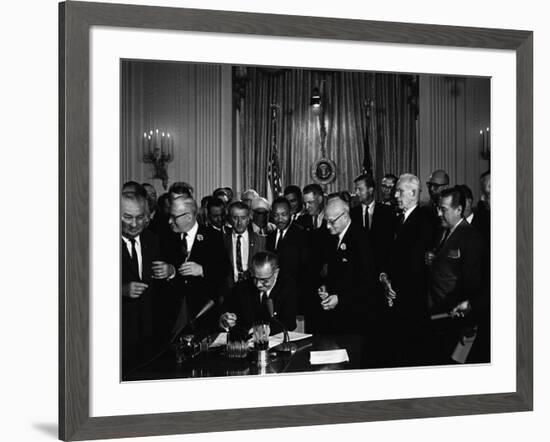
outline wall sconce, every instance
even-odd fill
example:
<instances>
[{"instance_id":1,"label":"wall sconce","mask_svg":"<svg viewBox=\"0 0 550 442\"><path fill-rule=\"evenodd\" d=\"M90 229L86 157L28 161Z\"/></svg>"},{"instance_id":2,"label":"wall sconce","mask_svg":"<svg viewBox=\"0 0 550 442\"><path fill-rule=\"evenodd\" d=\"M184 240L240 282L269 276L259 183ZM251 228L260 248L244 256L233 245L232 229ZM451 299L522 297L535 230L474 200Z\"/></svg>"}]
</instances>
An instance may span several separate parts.
<instances>
[{"instance_id":1,"label":"wall sconce","mask_svg":"<svg viewBox=\"0 0 550 442\"><path fill-rule=\"evenodd\" d=\"M310 101L310 105L315 109L317 109L321 108L322 102L321 96L319 90L319 88L315 87L313 89L312 96Z\"/></svg>"},{"instance_id":2,"label":"wall sconce","mask_svg":"<svg viewBox=\"0 0 550 442\"><path fill-rule=\"evenodd\" d=\"M490 128L488 127L484 130L480 130L480 155L482 159L489 161L490 159Z\"/></svg>"},{"instance_id":3,"label":"wall sconce","mask_svg":"<svg viewBox=\"0 0 550 442\"><path fill-rule=\"evenodd\" d=\"M152 164L154 171L153 179L160 179L165 190L167 189L168 178L167 169L167 164L173 161L174 157L174 141L170 133L159 132L159 128L148 132L144 132L142 142L142 161L145 163Z\"/></svg>"}]
</instances>

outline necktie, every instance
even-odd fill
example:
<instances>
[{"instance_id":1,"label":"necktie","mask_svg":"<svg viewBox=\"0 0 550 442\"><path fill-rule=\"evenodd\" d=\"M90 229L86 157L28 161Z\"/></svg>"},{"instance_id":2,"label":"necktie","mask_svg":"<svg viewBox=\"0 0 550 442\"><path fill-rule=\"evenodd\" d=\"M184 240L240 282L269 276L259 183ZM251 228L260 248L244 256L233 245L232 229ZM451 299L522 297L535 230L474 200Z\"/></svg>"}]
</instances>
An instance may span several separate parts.
<instances>
[{"instance_id":1,"label":"necktie","mask_svg":"<svg viewBox=\"0 0 550 442\"><path fill-rule=\"evenodd\" d=\"M446 229L440 243L439 244L436 250L436 253L440 251L445 243L450 234L450 230L448 229Z\"/></svg>"},{"instance_id":2,"label":"necktie","mask_svg":"<svg viewBox=\"0 0 550 442\"><path fill-rule=\"evenodd\" d=\"M135 247L135 242L136 242L135 238L130 238L131 246L131 264L132 268L135 272L135 273L140 279L141 281L141 277L139 271L139 266L136 248Z\"/></svg>"},{"instance_id":3,"label":"necktie","mask_svg":"<svg viewBox=\"0 0 550 442\"><path fill-rule=\"evenodd\" d=\"M313 224L313 229L317 229L317 223L318 215L314 215L312 220Z\"/></svg>"},{"instance_id":4,"label":"necktie","mask_svg":"<svg viewBox=\"0 0 550 442\"><path fill-rule=\"evenodd\" d=\"M240 235L237 235L236 248L236 265L238 277L239 282L242 279L243 275L242 257L241 246L241 241L242 235L238 234Z\"/></svg>"},{"instance_id":5,"label":"necktie","mask_svg":"<svg viewBox=\"0 0 550 442\"><path fill-rule=\"evenodd\" d=\"M187 233L183 233L181 240L181 250L184 262L185 260L186 262L189 251L188 250L187 237Z\"/></svg>"},{"instance_id":6,"label":"necktie","mask_svg":"<svg viewBox=\"0 0 550 442\"><path fill-rule=\"evenodd\" d=\"M369 219L368 206L366 206L365 211L363 222L363 225L366 230L369 230Z\"/></svg>"},{"instance_id":7,"label":"necktie","mask_svg":"<svg viewBox=\"0 0 550 442\"><path fill-rule=\"evenodd\" d=\"M283 231L279 229L277 234L277 238L275 246L275 249L277 252L280 246L281 241L283 238Z\"/></svg>"}]
</instances>

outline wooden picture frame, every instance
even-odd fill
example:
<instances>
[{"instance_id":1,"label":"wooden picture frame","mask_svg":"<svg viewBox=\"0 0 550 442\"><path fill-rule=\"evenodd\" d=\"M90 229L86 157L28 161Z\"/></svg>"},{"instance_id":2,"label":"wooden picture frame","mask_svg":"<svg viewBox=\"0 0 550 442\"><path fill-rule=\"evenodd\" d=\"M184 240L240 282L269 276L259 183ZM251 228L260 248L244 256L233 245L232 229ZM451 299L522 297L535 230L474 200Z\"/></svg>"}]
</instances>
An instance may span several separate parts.
<instances>
[{"instance_id":1,"label":"wooden picture frame","mask_svg":"<svg viewBox=\"0 0 550 442\"><path fill-rule=\"evenodd\" d=\"M533 69L533 33L528 31L505 30L296 16L76 2L69 1L59 5L59 201L59 322L59 437L64 440L75 440L269 428L459 415L527 411L533 408ZM89 289L90 283L89 132L90 100L89 85L90 49L90 26L103 26L259 35L477 48L507 49L515 51L517 62L516 154L517 166L517 228L517 296L516 390L504 393L288 406L100 417L90 417L90 324Z\"/></svg>"}]
</instances>

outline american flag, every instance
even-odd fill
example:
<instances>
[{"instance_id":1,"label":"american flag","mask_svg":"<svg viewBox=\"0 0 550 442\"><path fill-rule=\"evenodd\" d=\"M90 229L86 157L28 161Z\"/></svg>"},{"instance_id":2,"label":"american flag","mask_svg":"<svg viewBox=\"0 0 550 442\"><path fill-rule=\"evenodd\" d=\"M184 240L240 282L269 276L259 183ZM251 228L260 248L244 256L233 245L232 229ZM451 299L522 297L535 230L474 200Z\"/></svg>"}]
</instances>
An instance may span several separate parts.
<instances>
[{"instance_id":1,"label":"american flag","mask_svg":"<svg viewBox=\"0 0 550 442\"><path fill-rule=\"evenodd\" d=\"M267 175L267 199L271 202L282 194L282 189L280 169L278 156L277 141L276 133L277 134L278 105L273 103L270 107L271 115L271 129L272 133L271 140L271 154L268 166Z\"/></svg>"},{"instance_id":2,"label":"american flag","mask_svg":"<svg viewBox=\"0 0 550 442\"><path fill-rule=\"evenodd\" d=\"M280 170L278 155L277 149L273 148L267 172L268 178L267 182L268 184L267 195L270 202L282 194L282 188Z\"/></svg>"}]
</instances>

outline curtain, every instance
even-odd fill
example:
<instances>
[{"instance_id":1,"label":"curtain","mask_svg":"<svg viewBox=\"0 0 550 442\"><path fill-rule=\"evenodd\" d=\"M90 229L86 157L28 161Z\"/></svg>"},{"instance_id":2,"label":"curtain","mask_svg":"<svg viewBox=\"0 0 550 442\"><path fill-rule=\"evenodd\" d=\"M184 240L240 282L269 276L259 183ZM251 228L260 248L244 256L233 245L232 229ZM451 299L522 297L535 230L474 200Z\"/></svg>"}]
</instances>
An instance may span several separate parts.
<instances>
[{"instance_id":1,"label":"curtain","mask_svg":"<svg viewBox=\"0 0 550 442\"><path fill-rule=\"evenodd\" d=\"M290 69L245 68L234 69L234 81L239 129L238 147L241 160L241 181L243 188L254 188L262 195L266 195L268 162L273 148L273 134L278 153L283 187L292 184L302 187L313 181L310 170L315 161L321 158L320 113L315 111L310 104L313 88L318 87L324 100L324 121L326 129L326 156L336 163L337 171L336 180L324 188L328 193L343 190L353 190L353 179L362 171L365 143L369 145L373 172L377 180L387 173L400 174L406 172L417 173L417 145L416 138L417 92L415 76L361 72ZM275 127L271 123L271 107L274 103L279 107Z\"/></svg>"}]
</instances>

